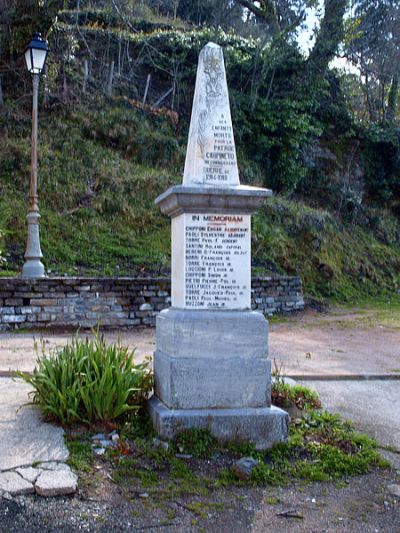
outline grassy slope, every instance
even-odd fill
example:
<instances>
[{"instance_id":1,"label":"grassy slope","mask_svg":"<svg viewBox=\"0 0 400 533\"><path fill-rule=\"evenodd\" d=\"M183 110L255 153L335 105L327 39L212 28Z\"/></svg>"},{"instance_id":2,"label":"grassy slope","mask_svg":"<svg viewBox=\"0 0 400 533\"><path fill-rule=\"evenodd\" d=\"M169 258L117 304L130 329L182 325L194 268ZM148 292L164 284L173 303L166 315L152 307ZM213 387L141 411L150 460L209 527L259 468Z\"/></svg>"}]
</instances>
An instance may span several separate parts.
<instances>
[{"instance_id":1,"label":"grassy slope","mask_svg":"<svg viewBox=\"0 0 400 533\"><path fill-rule=\"evenodd\" d=\"M172 184L179 182L184 158L184 140L177 141L172 125L163 117L151 117L122 103L111 104L101 100L62 111L40 114L40 148L39 195L42 216L41 237L46 267L54 273L71 273L128 274L149 272L160 273L168 270L170 241L169 222L153 205L154 198ZM346 227L329 213L277 197L265 205L253 219L253 266L256 273L287 273L300 275L304 280L307 293L315 297L328 296L342 301L391 290L400 284L400 247L383 245L361 227ZM22 263L26 236L25 217L28 189L30 153L30 116L15 116L13 109L6 108L0 115L1 144L0 149L0 230L6 230L0 248L4 248L8 261L0 275L18 271Z\"/></svg>"}]
</instances>

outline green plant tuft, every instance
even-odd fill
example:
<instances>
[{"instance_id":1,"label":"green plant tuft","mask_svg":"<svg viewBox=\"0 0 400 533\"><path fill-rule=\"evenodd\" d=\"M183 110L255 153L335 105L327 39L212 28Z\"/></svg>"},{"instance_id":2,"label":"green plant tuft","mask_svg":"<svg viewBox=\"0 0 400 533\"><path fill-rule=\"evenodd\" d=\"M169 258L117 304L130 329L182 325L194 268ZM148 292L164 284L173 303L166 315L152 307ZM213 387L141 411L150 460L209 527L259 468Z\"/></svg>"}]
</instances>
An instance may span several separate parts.
<instances>
[{"instance_id":1,"label":"green plant tuft","mask_svg":"<svg viewBox=\"0 0 400 533\"><path fill-rule=\"evenodd\" d=\"M322 406L317 392L305 386L299 385L291 386L285 383L282 380L278 379L272 384L272 403L278 407L287 408L295 406L301 410L314 409L318 409Z\"/></svg>"},{"instance_id":2,"label":"green plant tuft","mask_svg":"<svg viewBox=\"0 0 400 533\"><path fill-rule=\"evenodd\" d=\"M81 340L77 336L73 338L72 343L54 352L47 358L43 347L42 356L37 358L37 366L32 375L18 373L22 378L33 386L33 403L39 406L46 418L54 419L66 426L76 422L91 423L98 421L111 421L129 412L138 410L151 385L147 363L134 365L134 352L118 343L107 345L103 336L96 332L94 338Z\"/></svg>"},{"instance_id":3,"label":"green plant tuft","mask_svg":"<svg viewBox=\"0 0 400 533\"><path fill-rule=\"evenodd\" d=\"M218 442L208 429L189 428L182 431L177 435L174 442L177 450L181 453L185 453L190 454L197 458L209 457L218 446Z\"/></svg>"}]
</instances>

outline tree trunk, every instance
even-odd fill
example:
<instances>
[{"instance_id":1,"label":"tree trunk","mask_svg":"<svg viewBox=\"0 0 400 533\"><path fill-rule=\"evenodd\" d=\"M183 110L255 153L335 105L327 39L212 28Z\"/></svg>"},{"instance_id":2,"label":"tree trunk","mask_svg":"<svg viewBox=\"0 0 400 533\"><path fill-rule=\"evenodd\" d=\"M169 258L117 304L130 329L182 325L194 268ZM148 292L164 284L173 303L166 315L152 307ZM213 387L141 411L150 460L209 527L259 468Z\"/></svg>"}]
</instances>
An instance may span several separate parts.
<instances>
[{"instance_id":1,"label":"tree trunk","mask_svg":"<svg viewBox=\"0 0 400 533\"><path fill-rule=\"evenodd\" d=\"M114 73L114 68L115 64L114 59L111 63L110 67L106 93L108 97L111 97L112 96L112 92Z\"/></svg>"},{"instance_id":2,"label":"tree trunk","mask_svg":"<svg viewBox=\"0 0 400 533\"><path fill-rule=\"evenodd\" d=\"M174 3L173 8L174 14L173 12L174 21L176 21L177 15L177 13L179 5L180 0L175 0Z\"/></svg>"},{"instance_id":3,"label":"tree trunk","mask_svg":"<svg viewBox=\"0 0 400 533\"><path fill-rule=\"evenodd\" d=\"M82 89L83 94L85 94L87 89L87 83L89 75L89 72L88 61L86 58L84 61L84 70L83 74L84 74L83 80L83 84Z\"/></svg>"},{"instance_id":4,"label":"tree trunk","mask_svg":"<svg viewBox=\"0 0 400 533\"><path fill-rule=\"evenodd\" d=\"M79 20L80 6L80 0L77 0L76 11L76 18L75 23L77 27L78 25Z\"/></svg>"},{"instance_id":5,"label":"tree trunk","mask_svg":"<svg viewBox=\"0 0 400 533\"><path fill-rule=\"evenodd\" d=\"M149 86L150 86L151 74L148 74L146 82L145 90L142 103L144 105L146 102Z\"/></svg>"},{"instance_id":6,"label":"tree trunk","mask_svg":"<svg viewBox=\"0 0 400 533\"><path fill-rule=\"evenodd\" d=\"M388 97L387 118L390 122L394 122L396 117L397 106L398 98L399 86L399 82L397 72L392 79L391 85Z\"/></svg>"},{"instance_id":7,"label":"tree trunk","mask_svg":"<svg viewBox=\"0 0 400 533\"><path fill-rule=\"evenodd\" d=\"M334 57L343 36L343 22L346 6L346 0L325 0L325 13L313 47L307 61L308 67L315 76L323 76L328 68L329 63Z\"/></svg>"}]
</instances>

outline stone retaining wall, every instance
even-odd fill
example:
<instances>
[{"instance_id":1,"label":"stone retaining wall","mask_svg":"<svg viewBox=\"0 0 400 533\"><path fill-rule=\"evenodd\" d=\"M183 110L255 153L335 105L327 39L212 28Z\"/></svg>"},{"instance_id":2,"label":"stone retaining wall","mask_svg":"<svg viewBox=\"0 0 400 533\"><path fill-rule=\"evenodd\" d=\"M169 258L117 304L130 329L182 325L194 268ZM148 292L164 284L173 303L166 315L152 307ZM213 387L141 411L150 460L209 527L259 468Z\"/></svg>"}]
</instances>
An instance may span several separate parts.
<instances>
[{"instance_id":1,"label":"stone retaining wall","mask_svg":"<svg viewBox=\"0 0 400 533\"><path fill-rule=\"evenodd\" d=\"M0 278L0 332L18 328L72 327L91 328L100 323L102 327L114 328L142 326L154 326L155 318L159 311L170 306L170 278L74 278L60 277L30 280L19 278ZM269 316L277 312L289 312L304 308L301 279L297 277L283 277L274 277L252 278L252 307Z\"/></svg>"}]
</instances>

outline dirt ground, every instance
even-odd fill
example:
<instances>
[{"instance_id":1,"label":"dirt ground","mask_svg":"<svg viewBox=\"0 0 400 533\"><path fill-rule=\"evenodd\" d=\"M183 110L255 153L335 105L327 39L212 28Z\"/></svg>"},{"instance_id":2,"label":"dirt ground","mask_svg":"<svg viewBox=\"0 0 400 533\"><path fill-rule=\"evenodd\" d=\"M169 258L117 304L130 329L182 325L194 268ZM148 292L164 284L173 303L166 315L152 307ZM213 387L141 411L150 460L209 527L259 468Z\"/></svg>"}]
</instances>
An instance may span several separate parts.
<instances>
[{"instance_id":1,"label":"dirt ground","mask_svg":"<svg viewBox=\"0 0 400 533\"><path fill-rule=\"evenodd\" d=\"M291 484L285 487L269 487L265 489L249 487L220 488L205 495L187 493L164 499L150 490L146 493L139 493L133 486L131 490L122 490L110 481L105 484L100 480L108 473L99 471L91 480L89 485L81 482L81 488L75 496L67 498L40 498L32 496L19 497L9 500L0 499L0 533L25 532L31 533L92 531L107 533L111 531L146 531L187 533L191 532L230 533L324 533L373 533L377 532L396 533L400 532L400 501L390 494L388 487L392 484L400 481L400 476L397 472L383 470L374 472L338 483Z\"/></svg>"},{"instance_id":2,"label":"dirt ground","mask_svg":"<svg viewBox=\"0 0 400 533\"><path fill-rule=\"evenodd\" d=\"M327 313L318 313L311 311L306 311L280 321L272 320L270 325L269 344L269 358L274 361L284 375L297 376L327 376L388 375L400 375L400 317L389 312L350 310L334 310ZM58 333L50 333L45 331L0 334L0 375L5 375L11 370L32 371L35 365L36 357L34 346L35 341L41 351L41 341L47 352L70 341L72 334ZM118 331L104 332L109 341L114 341L120 338L122 344L127 345L136 350L137 359L141 360L148 355L152 355L155 348L155 330L151 328L138 328L128 331ZM81 337L88 334L81 332Z\"/></svg>"},{"instance_id":3,"label":"dirt ground","mask_svg":"<svg viewBox=\"0 0 400 533\"><path fill-rule=\"evenodd\" d=\"M269 348L269 358L276 360L284 375L299 376L337 376L394 375L400 372L400 317L396 309L392 314L389 310L381 311L336 310L326 313L318 313L308 310L281 323L272 323L270 327Z\"/></svg>"}]
</instances>

